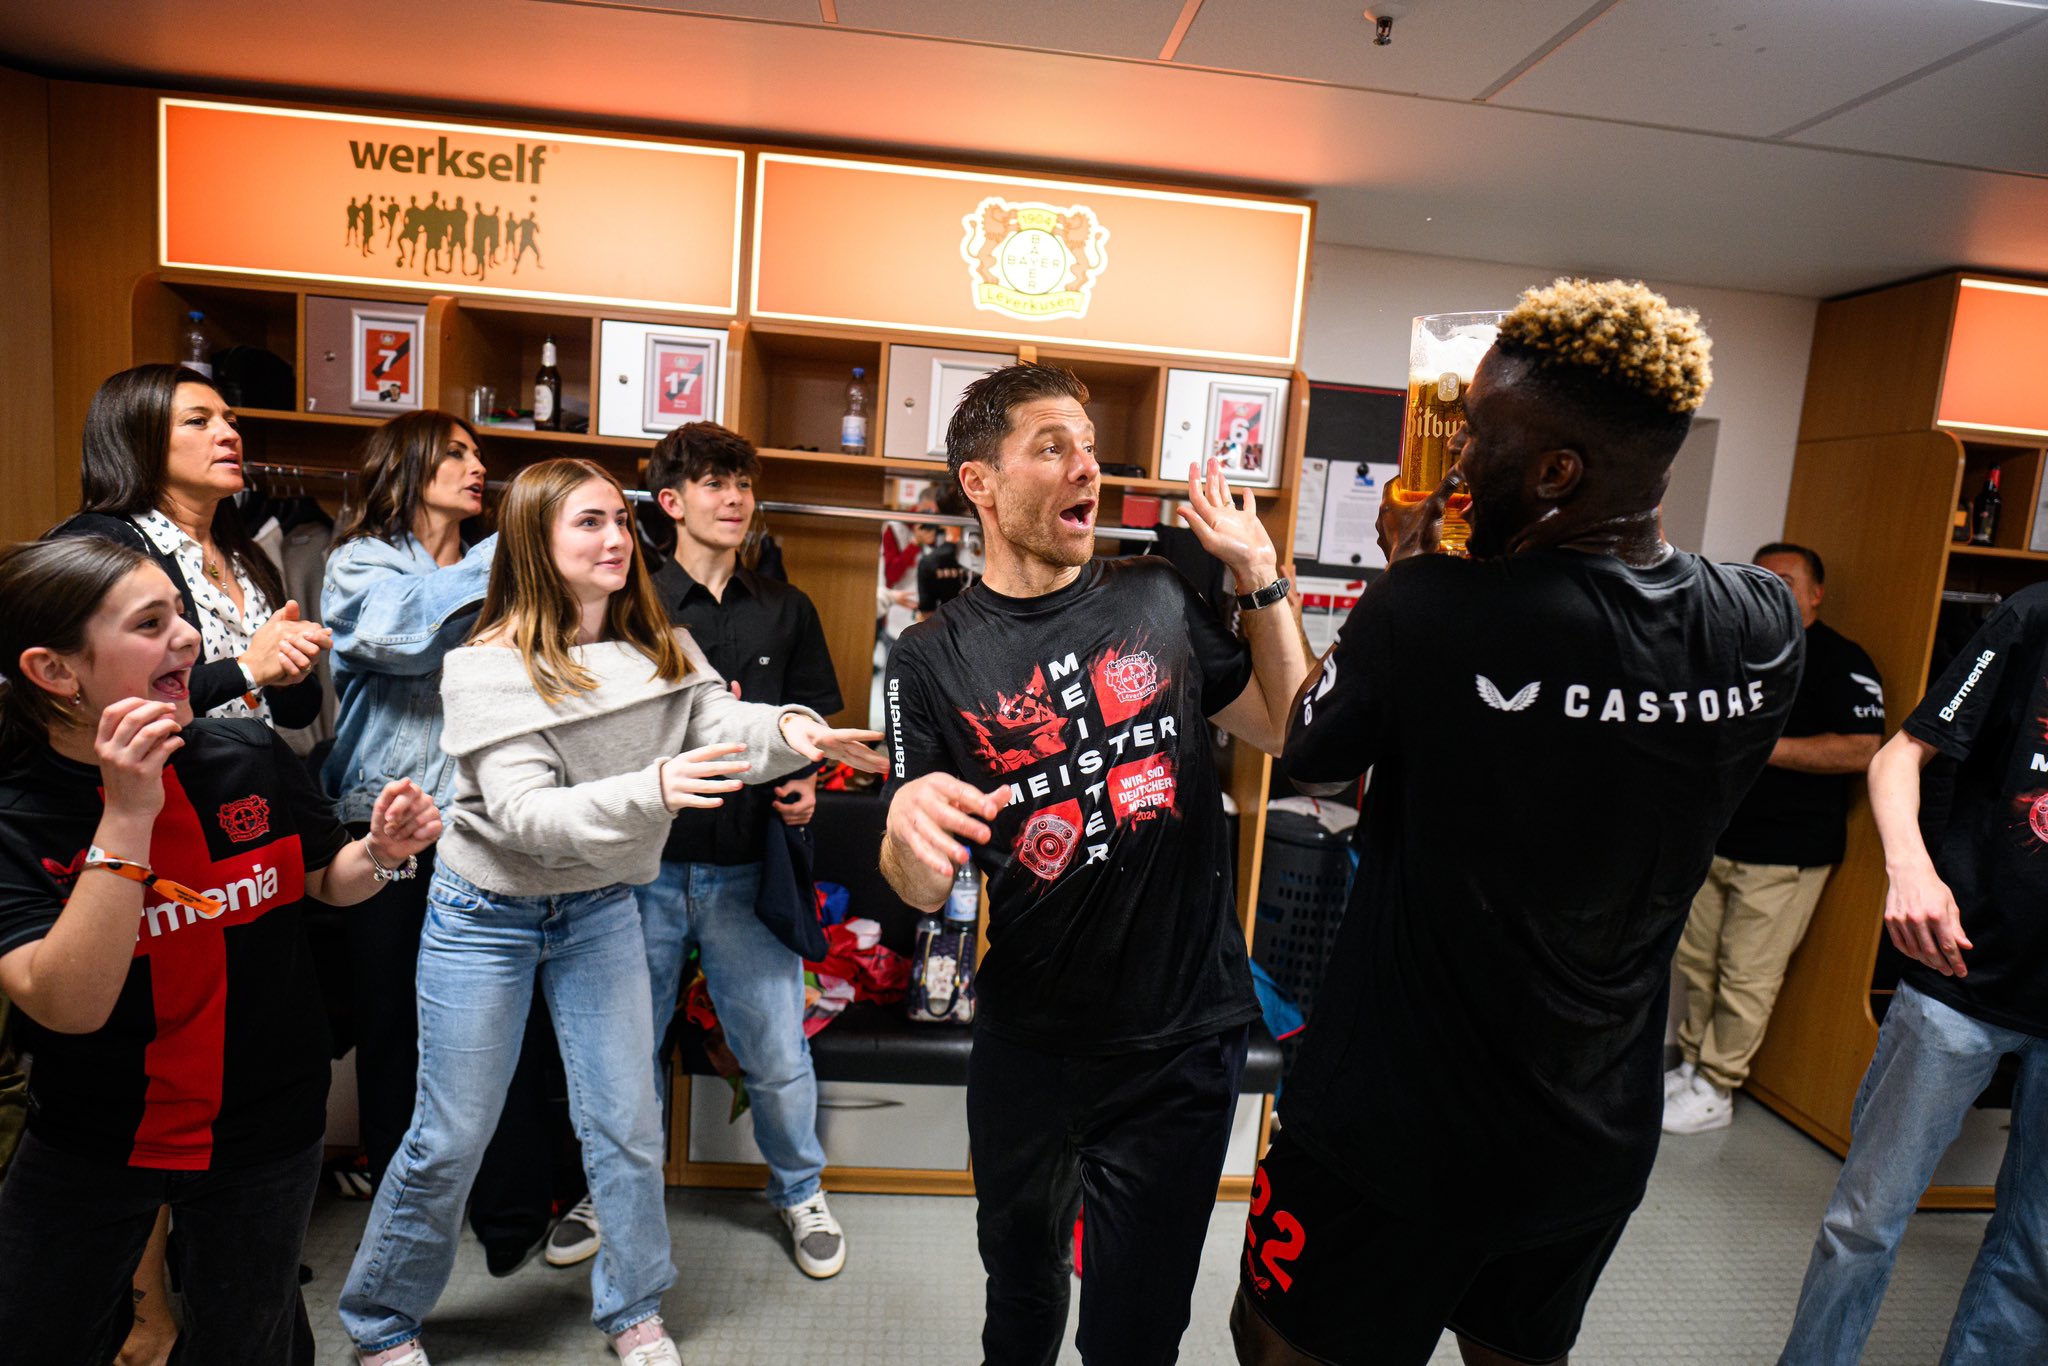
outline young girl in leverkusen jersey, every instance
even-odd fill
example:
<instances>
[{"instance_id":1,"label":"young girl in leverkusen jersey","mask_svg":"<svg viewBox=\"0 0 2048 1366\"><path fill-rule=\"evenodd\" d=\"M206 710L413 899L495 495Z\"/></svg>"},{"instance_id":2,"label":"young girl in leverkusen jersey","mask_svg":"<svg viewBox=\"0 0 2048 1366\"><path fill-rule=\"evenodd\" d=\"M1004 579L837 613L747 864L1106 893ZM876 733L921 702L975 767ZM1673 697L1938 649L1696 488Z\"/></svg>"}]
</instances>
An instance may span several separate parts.
<instances>
[{"instance_id":1,"label":"young girl in leverkusen jersey","mask_svg":"<svg viewBox=\"0 0 2048 1366\"><path fill-rule=\"evenodd\" d=\"M173 1211L170 1262L185 1295L184 1360L231 1366L269 1366L309 1358L312 1344L298 1290L299 1253L320 1171L329 1067L326 1023L299 909L303 897L352 906L410 867L441 830L435 803L410 782L389 783L376 799L366 838L352 841L293 753L259 720L192 718L189 681L201 644L167 575L143 552L88 536L0 550L0 989L21 1013L22 1049L32 1055L30 1128L0 1193L0 1341L9 1360L46 1366L107 1366L127 1329L130 1281L161 1207Z\"/></svg>"},{"instance_id":2,"label":"young girl in leverkusen jersey","mask_svg":"<svg viewBox=\"0 0 2048 1366\"><path fill-rule=\"evenodd\" d=\"M646 1061L654 1049L645 949L632 885L653 881L675 810L717 804L719 793L778 777L827 756L879 773L878 733L830 729L808 709L745 704L732 696L684 631L670 628L639 555L623 493L611 475L589 461L554 459L521 470L505 497L487 596L471 644L444 659L444 745L459 769L430 894L419 959L420 1087L412 1122L383 1180L338 1308L362 1361L373 1366L426 1366L420 1328L452 1271L460 1216L514 1066L533 989L545 992L568 1076L571 1106L603 1238L592 1272L593 1320L626 1366L680 1366L677 1349L659 1321L660 1298L675 1279L663 1202L658 1106Z\"/></svg>"}]
</instances>

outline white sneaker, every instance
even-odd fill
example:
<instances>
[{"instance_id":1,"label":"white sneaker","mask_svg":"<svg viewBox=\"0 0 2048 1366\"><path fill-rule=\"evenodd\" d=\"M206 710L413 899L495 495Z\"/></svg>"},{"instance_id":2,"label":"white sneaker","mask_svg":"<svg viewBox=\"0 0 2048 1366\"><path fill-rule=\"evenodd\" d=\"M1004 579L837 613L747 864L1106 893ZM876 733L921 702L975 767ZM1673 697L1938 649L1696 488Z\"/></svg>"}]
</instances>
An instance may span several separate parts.
<instances>
[{"instance_id":1,"label":"white sneaker","mask_svg":"<svg viewBox=\"0 0 2048 1366\"><path fill-rule=\"evenodd\" d=\"M1732 1123L1732 1092L1717 1086L1704 1077L1696 1074L1684 1088L1666 1100L1662 1120L1662 1131L1674 1134L1695 1134L1725 1128Z\"/></svg>"},{"instance_id":2,"label":"white sneaker","mask_svg":"<svg viewBox=\"0 0 2048 1366\"><path fill-rule=\"evenodd\" d=\"M571 1266L595 1256L600 1247L601 1231L592 1200L587 1196L559 1220L547 1239L544 1255L547 1263L559 1267Z\"/></svg>"},{"instance_id":3,"label":"white sneaker","mask_svg":"<svg viewBox=\"0 0 2048 1366\"><path fill-rule=\"evenodd\" d=\"M359 1351L357 1357L358 1362L378 1366L430 1366L429 1359L416 1338L413 1342L401 1344L398 1348L389 1349L376 1353L363 1353ZM400 1352L396 1357L389 1354L394 1351Z\"/></svg>"},{"instance_id":4,"label":"white sneaker","mask_svg":"<svg viewBox=\"0 0 2048 1366\"><path fill-rule=\"evenodd\" d=\"M841 1270L845 1261L845 1242L842 1230L828 1209L824 1194L820 1192L801 1205L778 1211L790 1233L798 1266L806 1275L816 1279L830 1278Z\"/></svg>"},{"instance_id":5,"label":"white sneaker","mask_svg":"<svg viewBox=\"0 0 2048 1366\"><path fill-rule=\"evenodd\" d=\"M1696 1064L1682 1061L1677 1067L1667 1070L1663 1075L1663 1095L1667 1101L1688 1087L1696 1073Z\"/></svg>"},{"instance_id":6,"label":"white sneaker","mask_svg":"<svg viewBox=\"0 0 2048 1366\"><path fill-rule=\"evenodd\" d=\"M656 1336L629 1349L622 1346L616 1337L612 1344L622 1366L683 1366L677 1345L662 1328L660 1319L657 1317L643 1322L651 1327ZM622 1336L642 1337L647 1329L642 1325L637 1325Z\"/></svg>"}]
</instances>

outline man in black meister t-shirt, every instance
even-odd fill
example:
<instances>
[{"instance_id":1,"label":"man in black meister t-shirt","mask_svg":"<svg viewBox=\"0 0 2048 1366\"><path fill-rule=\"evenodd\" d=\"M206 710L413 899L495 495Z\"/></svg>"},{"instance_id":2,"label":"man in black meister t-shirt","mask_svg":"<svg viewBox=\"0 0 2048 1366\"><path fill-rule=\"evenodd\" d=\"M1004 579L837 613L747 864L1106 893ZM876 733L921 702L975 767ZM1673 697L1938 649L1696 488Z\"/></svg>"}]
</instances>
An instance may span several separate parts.
<instances>
[{"instance_id":1,"label":"man in black meister t-shirt","mask_svg":"<svg viewBox=\"0 0 2048 1366\"><path fill-rule=\"evenodd\" d=\"M988 879L989 949L981 974L967 1101L981 1253L988 1276L984 1355L990 1366L1054 1361L1066 1321L1072 1223L1085 1193L1080 1352L1097 1366L1143 1366L1175 1360L1228 1138L1250 1022L1258 1016L1236 906L1210 723L1275 752L1308 657L1272 544L1246 498L1233 507L1217 466L1191 478L1186 515L1195 534L1235 575L1246 643L1230 637L1172 565L1158 559L1091 560L1100 477L1084 386L1065 369L1019 364L970 385L948 429L949 464L985 528L986 575L901 637L884 688L892 773L882 871L908 903L938 907L970 853Z\"/></svg>"},{"instance_id":2,"label":"man in black meister t-shirt","mask_svg":"<svg viewBox=\"0 0 2048 1366\"><path fill-rule=\"evenodd\" d=\"M1280 1110L1283 1126L1255 1180L1233 1328L1244 1363L1423 1363L1448 1325L1469 1363L1561 1361L1574 1341L1588 1295L1644 1189L1658 1142L1662 1037L1672 952L1722 826L1765 761L1792 705L1802 656L1798 614L1782 583L1760 568L1715 565L1664 543L1657 510L1669 469L1707 384L1707 345L1695 318L1639 286L1562 281L1524 294L1463 396L1469 425L1454 440L1470 495L1470 560L1429 553L1443 489L1400 531L1389 570L1366 592L1299 702L1284 761L1297 783L1330 789L1373 773L1356 839L1360 861L1344 923Z\"/></svg>"},{"instance_id":3,"label":"man in black meister t-shirt","mask_svg":"<svg viewBox=\"0 0 2048 1366\"><path fill-rule=\"evenodd\" d=\"M1783 579L1799 607L1806 637L1806 664L1784 733L1717 844L1711 868L1694 901L1676 959L1687 1008L1677 1033L1681 1062L1665 1076L1664 1132L1685 1135L1724 1128L1733 1120L1732 1092L1744 1084L1793 952L1798 947L1830 874L1843 857L1848 806L1853 786L1877 751L1885 716L1880 675L1864 650L1817 619L1824 593L1824 564L1817 553L1803 546L1775 542L1758 549L1754 562Z\"/></svg>"},{"instance_id":4,"label":"man in black meister t-shirt","mask_svg":"<svg viewBox=\"0 0 2048 1366\"><path fill-rule=\"evenodd\" d=\"M1962 1294L1941 1360L1946 1364L2048 1361L2048 1164L2041 1155L2048 1140L2048 585L2033 585L2003 601L1869 765L1869 793L1890 879L1883 916L1891 942L1912 961L1885 1013L1874 1058L1858 1093L1851 1148L1822 1220L1781 1364L1854 1363L1874 1323L1905 1226L1970 1106L1990 1083L2002 1057L2015 1053L2020 1065L1993 1218ZM1937 753L1959 762L1949 820L1931 855L1918 823L1922 769Z\"/></svg>"}]
</instances>

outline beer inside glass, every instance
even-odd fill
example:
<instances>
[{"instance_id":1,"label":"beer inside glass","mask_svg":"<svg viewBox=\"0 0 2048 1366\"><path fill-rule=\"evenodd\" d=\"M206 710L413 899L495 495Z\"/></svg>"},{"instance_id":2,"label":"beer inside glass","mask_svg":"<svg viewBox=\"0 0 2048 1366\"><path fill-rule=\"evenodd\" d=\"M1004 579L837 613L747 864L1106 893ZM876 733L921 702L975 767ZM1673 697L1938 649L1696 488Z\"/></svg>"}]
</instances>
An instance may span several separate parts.
<instances>
[{"instance_id":1,"label":"beer inside glass","mask_svg":"<svg viewBox=\"0 0 2048 1366\"><path fill-rule=\"evenodd\" d=\"M1399 475L1387 494L1405 504L1419 503L1438 488L1453 464L1450 439L1466 425L1463 398L1479 362L1493 344L1504 310L1425 315L1413 319L1408 386ZM1470 504L1470 494L1462 491L1450 495L1442 524L1439 547L1447 553L1465 555L1469 528L1465 514Z\"/></svg>"}]
</instances>

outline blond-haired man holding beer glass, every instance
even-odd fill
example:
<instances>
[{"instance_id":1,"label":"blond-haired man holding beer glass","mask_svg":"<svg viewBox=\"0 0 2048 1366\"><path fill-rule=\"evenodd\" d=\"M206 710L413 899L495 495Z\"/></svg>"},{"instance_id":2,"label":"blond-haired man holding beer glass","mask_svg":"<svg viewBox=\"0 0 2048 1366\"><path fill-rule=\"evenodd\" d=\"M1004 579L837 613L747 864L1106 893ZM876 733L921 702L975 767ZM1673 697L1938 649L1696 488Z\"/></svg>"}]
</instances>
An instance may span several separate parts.
<instances>
[{"instance_id":1,"label":"blond-haired man holding beer glass","mask_svg":"<svg viewBox=\"0 0 2048 1366\"><path fill-rule=\"evenodd\" d=\"M1525 293L1471 377L1453 475L1422 504L1383 514L1392 565L1365 595L1299 698L1285 751L1289 775L1311 789L1349 783L1372 767L1352 901L1280 1112L1285 1125L1256 1176L1233 1326L1241 1363L1424 1363L1450 1327L1468 1364L1563 1362L1598 1277L1644 1191L1660 1133L1663 1028L1671 957L1722 826L1768 757L1792 703L1804 655L1800 616L1782 582L1755 566L1715 565L1664 542L1658 510L1671 465L1708 385L1708 344L1695 316L1636 284L1563 281ZM1459 479L1469 492L1469 559L1434 552L1444 505Z\"/></svg>"}]
</instances>

